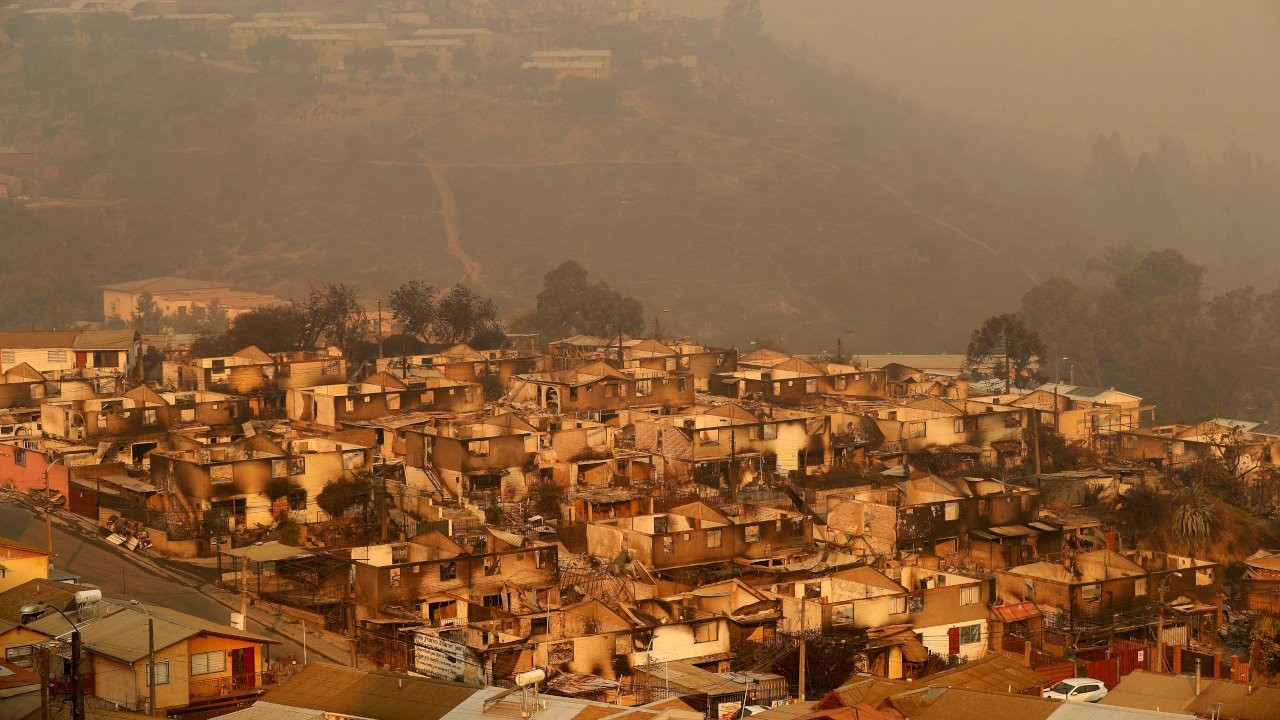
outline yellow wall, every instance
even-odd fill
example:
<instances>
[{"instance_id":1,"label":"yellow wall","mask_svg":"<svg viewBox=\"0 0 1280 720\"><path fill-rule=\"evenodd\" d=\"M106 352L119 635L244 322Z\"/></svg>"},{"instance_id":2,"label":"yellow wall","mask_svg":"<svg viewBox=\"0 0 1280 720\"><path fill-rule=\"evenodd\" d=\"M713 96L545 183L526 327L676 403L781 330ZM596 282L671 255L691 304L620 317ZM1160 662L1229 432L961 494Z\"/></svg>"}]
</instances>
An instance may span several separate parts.
<instances>
[{"instance_id":1,"label":"yellow wall","mask_svg":"<svg viewBox=\"0 0 1280 720\"><path fill-rule=\"evenodd\" d=\"M160 709L186 706L196 698L217 694L220 680L226 679L225 685L229 688L232 666L230 650L241 648L253 648L255 657L251 672L260 673L263 667L261 644L217 636L197 636L156 651L157 664L169 661L169 682L156 685L156 707ZM144 707L148 693L147 658L136 661L132 666L94 654L95 695L106 700L137 708ZM225 672L191 675L191 654L220 650L226 653Z\"/></svg>"},{"instance_id":2,"label":"yellow wall","mask_svg":"<svg viewBox=\"0 0 1280 720\"><path fill-rule=\"evenodd\" d=\"M48 641L49 637L40 633L35 632L20 626L14 628L7 632L0 635L0 659L5 658L5 652L8 648L27 645L31 645Z\"/></svg>"},{"instance_id":3,"label":"yellow wall","mask_svg":"<svg viewBox=\"0 0 1280 720\"><path fill-rule=\"evenodd\" d=\"M4 567L3 577L0 577L0 592L4 592L32 579L48 579L48 554L0 546L0 566Z\"/></svg>"}]
</instances>

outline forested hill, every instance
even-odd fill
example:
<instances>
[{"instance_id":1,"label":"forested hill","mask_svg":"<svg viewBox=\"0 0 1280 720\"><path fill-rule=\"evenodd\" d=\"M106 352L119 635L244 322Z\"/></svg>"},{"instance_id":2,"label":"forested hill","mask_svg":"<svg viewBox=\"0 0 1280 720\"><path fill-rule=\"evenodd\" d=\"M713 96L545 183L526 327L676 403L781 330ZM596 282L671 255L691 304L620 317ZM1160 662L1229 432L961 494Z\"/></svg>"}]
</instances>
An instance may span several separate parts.
<instances>
[{"instance_id":1,"label":"forested hill","mask_svg":"<svg viewBox=\"0 0 1280 720\"><path fill-rule=\"evenodd\" d=\"M1017 304L1025 289L1053 274L1087 274L1088 260L1110 246L1197 248L1191 259L1267 281L1263 268L1278 264L1276 187L1280 172L1237 149L1210 161L1188 156L1174 140L1145 155L1107 137L1065 177L1040 170L1036 137L948 117L778 46L748 30L713 34L710 22L683 21L649 27L560 27L537 40L548 46L610 47L616 55L614 80L567 82L554 91L517 67L525 52L510 51L461 81L380 80L364 74L316 75L283 62L250 67L234 57L201 62L178 41L107 34L80 48L48 37L0 46L0 119L8 143L39 150L43 164L26 178L31 194L61 200L28 208L0 201L0 237L10 252L0 271L0 317L5 325L56 325L97 313L93 285L160 274L220 279L289 298L322 281L346 281L371 297L416 278L444 287L459 280L496 299L506 314L528 310L545 272L569 257L662 316L663 327L725 344L768 335L795 351L820 350L843 333L846 348L958 352L981 318ZM692 71L678 64L643 60L697 56Z\"/></svg>"}]
</instances>

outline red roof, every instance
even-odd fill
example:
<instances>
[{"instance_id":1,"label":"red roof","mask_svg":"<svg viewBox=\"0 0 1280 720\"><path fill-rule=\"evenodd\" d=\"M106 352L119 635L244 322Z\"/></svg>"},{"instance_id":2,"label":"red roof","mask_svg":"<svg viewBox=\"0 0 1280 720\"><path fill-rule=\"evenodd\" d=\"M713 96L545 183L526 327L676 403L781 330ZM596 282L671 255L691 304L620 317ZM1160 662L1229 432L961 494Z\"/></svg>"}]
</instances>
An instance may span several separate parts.
<instances>
[{"instance_id":1,"label":"red roof","mask_svg":"<svg viewBox=\"0 0 1280 720\"><path fill-rule=\"evenodd\" d=\"M993 613L998 620L1004 623L1008 623L1026 620L1041 616L1041 613L1035 604L1031 602L1022 602L1017 604L997 606L992 609Z\"/></svg>"}]
</instances>

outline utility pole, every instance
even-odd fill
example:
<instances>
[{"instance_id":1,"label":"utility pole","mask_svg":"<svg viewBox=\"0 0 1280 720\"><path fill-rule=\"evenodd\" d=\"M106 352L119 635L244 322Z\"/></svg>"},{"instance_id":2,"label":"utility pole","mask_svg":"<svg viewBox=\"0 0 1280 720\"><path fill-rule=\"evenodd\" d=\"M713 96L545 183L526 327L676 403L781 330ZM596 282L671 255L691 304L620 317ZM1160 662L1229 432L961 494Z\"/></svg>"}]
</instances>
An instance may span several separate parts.
<instances>
[{"instance_id":1,"label":"utility pole","mask_svg":"<svg viewBox=\"0 0 1280 720\"><path fill-rule=\"evenodd\" d=\"M1038 479L1041 472L1041 460L1039 430L1039 409L1035 405L1030 408L1032 416L1032 423L1034 462L1034 471Z\"/></svg>"},{"instance_id":2,"label":"utility pole","mask_svg":"<svg viewBox=\"0 0 1280 720\"><path fill-rule=\"evenodd\" d=\"M801 605L801 626L799 656L798 689L798 698L800 702L805 702L806 698L806 670L807 626L805 621L807 604L807 590L802 590ZM802 588L806 587L802 583Z\"/></svg>"},{"instance_id":3,"label":"utility pole","mask_svg":"<svg viewBox=\"0 0 1280 720\"><path fill-rule=\"evenodd\" d=\"M156 707L155 690L156 681L155 672L155 645L153 620L148 613L148 668L147 672L148 690L148 700L147 704L148 712L148 716L154 716Z\"/></svg>"},{"instance_id":4,"label":"utility pole","mask_svg":"<svg viewBox=\"0 0 1280 720\"><path fill-rule=\"evenodd\" d=\"M71 641L72 689L73 693L72 704L72 720L85 720L85 711L84 692L81 671L81 663L82 641L80 631L73 626Z\"/></svg>"},{"instance_id":5,"label":"utility pole","mask_svg":"<svg viewBox=\"0 0 1280 720\"><path fill-rule=\"evenodd\" d=\"M380 542L384 544L388 542L388 522L389 510L387 506L387 499L385 466L375 470L378 481L378 500L377 504L378 508L380 528L379 532Z\"/></svg>"},{"instance_id":6,"label":"utility pole","mask_svg":"<svg viewBox=\"0 0 1280 720\"><path fill-rule=\"evenodd\" d=\"M738 502L738 491L736 475L736 430L734 426L730 424L730 439L731 455L728 476L730 487L731 502L735 504Z\"/></svg>"},{"instance_id":7,"label":"utility pole","mask_svg":"<svg viewBox=\"0 0 1280 720\"><path fill-rule=\"evenodd\" d=\"M42 720L51 720L52 704L50 677L50 648L46 645L37 646L36 661L41 680L41 698Z\"/></svg>"},{"instance_id":8,"label":"utility pole","mask_svg":"<svg viewBox=\"0 0 1280 720\"><path fill-rule=\"evenodd\" d=\"M380 359L384 357L384 341L383 332L382 309L382 303L381 299L377 299L377 326L378 348L378 358Z\"/></svg>"}]
</instances>

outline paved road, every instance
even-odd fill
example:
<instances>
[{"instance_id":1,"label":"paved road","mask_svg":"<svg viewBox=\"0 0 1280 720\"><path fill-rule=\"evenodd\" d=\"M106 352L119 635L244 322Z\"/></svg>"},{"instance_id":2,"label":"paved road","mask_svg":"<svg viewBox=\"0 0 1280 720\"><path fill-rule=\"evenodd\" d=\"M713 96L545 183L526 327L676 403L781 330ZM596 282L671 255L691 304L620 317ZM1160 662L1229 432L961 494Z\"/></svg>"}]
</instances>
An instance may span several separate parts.
<instances>
[{"instance_id":1,"label":"paved road","mask_svg":"<svg viewBox=\"0 0 1280 720\"><path fill-rule=\"evenodd\" d=\"M97 586L109 597L133 599L165 606L221 625L229 623L231 611L193 586L159 575L126 559L109 545L88 540L77 534L64 529L55 522L53 526L54 567L80 576L84 583ZM0 500L0 535L39 548L47 547L45 522L25 507L8 501ZM251 630L281 641L282 645L271 647L271 657L287 655L302 658L302 648L268 628L250 626Z\"/></svg>"}]
</instances>

